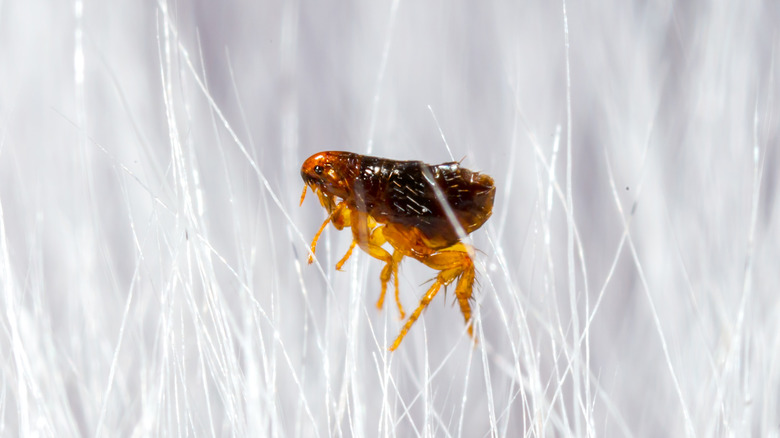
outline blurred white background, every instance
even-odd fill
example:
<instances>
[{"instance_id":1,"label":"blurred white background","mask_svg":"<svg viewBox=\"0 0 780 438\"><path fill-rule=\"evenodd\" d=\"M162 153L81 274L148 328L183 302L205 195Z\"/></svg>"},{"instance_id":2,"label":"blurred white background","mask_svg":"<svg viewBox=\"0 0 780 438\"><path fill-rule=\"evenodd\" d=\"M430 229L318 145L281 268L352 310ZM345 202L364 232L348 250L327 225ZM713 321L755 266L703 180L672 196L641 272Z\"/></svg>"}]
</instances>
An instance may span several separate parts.
<instances>
[{"instance_id":1,"label":"blurred white background","mask_svg":"<svg viewBox=\"0 0 780 438\"><path fill-rule=\"evenodd\" d=\"M778 219L780 4L774 1L404 1L181 1L177 2L0 0L0 433L4 436L465 436L778 436L780 432L780 223ZM393 305L376 310L381 263L357 252L340 273L333 267L350 243L349 233L328 227L320 242L317 264L306 265L307 246L326 214L312 196L300 207L300 163L314 152L331 149L436 163L463 159L463 166L493 175L498 189L493 218L472 236L478 252L477 347L472 349L452 294L440 293L394 354L386 351L402 324ZM411 260L401 266L401 300L412 310L435 272Z\"/></svg>"}]
</instances>

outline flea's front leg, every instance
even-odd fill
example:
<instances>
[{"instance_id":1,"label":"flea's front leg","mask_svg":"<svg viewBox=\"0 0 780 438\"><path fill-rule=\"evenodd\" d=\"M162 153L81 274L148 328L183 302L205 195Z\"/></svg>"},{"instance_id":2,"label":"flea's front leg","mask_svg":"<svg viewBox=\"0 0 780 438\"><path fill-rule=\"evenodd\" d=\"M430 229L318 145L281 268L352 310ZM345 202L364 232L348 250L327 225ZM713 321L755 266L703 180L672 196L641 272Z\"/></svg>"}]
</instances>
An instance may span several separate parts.
<instances>
[{"instance_id":1,"label":"flea's front leg","mask_svg":"<svg viewBox=\"0 0 780 438\"><path fill-rule=\"evenodd\" d=\"M333 223L334 227L340 230L351 224L350 215L350 211L345 202L340 202L333 210L323 223L318 231L315 235L311 244L311 251L309 255L308 262L310 265L313 261L313 257L315 253L318 240L328 223Z\"/></svg>"}]
</instances>

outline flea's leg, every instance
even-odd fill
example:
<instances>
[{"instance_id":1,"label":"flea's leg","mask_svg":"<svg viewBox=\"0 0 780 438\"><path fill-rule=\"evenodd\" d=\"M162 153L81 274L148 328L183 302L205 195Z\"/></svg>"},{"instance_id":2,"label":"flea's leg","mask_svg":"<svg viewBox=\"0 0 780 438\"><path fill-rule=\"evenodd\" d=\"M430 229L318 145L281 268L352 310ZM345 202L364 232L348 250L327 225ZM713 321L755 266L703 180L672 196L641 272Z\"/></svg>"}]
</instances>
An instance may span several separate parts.
<instances>
[{"instance_id":1,"label":"flea's leg","mask_svg":"<svg viewBox=\"0 0 780 438\"><path fill-rule=\"evenodd\" d=\"M311 251L308 258L308 264L311 264L313 261L313 257L315 253L318 240L321 234L324 230L328 223L329 223L332 217L328 216L321 226L317 233L315 235L311 244Z\"/></svg>"},{"instance_id":2,"label":"flea's leg","mask_svg":"<svg viewBox=\"0 0 780 438\"><path fill-rule=\"evenodd\" d=\"M352 219L352 226L353 238L364 252L373 257L386 263L380 275L381 287L381 291L377 306L380 310L383 306L384 300L388 283L391 275L395 275L396 296L398 283L397 276L397 270L398 262L382 246L386 241L383 232L386 226L379 226L370 231L370 226L375 223L371 217L363 213L357 213ZM402 254L398 254L398 260L402 259Z\"/></svg>"},{"instance_id":3,"label":"flea's leg","mask_svg":"<svg viewBox=\"0 0 780 438\"><path fill-rule=\"evenodd\" d=\"M393 254L393 263L392 268L394 280L395 296L396 303L399 310L400 318L402 319L406 316L402 306L399 295L399 284L398 271L400 262L404 256L401 251L395 250Z\"/></svg>"},{"instance_id":4,"label":"flea's leg","mask_svg":"<svg viewBox=\"0 0 780 438\"><path fill-rule=\"evenodd\" d=\"M471 310L469 301L471 297L475 275L475 269L469 253L471 249L460 243L445 250L432 255L416 257L423 263L432 268L440 271L433 284L422 298L418 307L409 318L391 347L391 351L395 350L409 330L442 286L446 286L458 279L455 293L468 328L469 335L473 338L473 331L471 323Z\"/></svg>"},{"instance_id":5,"label":"flea's leg","mask_svg":"<svg viewBox=\"0 0 780 438\"><path fill-rule=\"evenodd\" d=\"M351 212L349 208L345 202L341 202L334 208L330 218L331 222L337 230L341 230L345 227L351 226Z\"/></svg>"},{"instance_id":6,"label":"flea's leg","mask_svg":"<svg viewBox=\"0 0 780 438\"><path fill-rule=\"evenodd\" d=\"M337 270L341 271L343 266L350 257L354 248L356 247L357 241L353 240L347 252L342 258L336 265L336 270Z\"/></svg>"},{"instance_id":7,"label":"flea's leg","mask_svg":"<svg viewBox=\"0 0 780 438\"><path fill-rule=\"evenodd\" d=\"M404 325L399 334L393 343L389 350L393 351L398 348L403 339L411 327L418 318L421 313L435 296L439 290L442 284L437 277L437 280L426 293L421 300L419 306L412 314Z\"/></svg>"},{"instance_id":8,"label":"flea's leg","mask_svg":"<svg viewBox=\"0 0 780 438\"><path fill-rule=\"evenodd\" d=\"M359 243L358 238L354 234L354 227L353 230L353 239L349 249L342 259L336 264L336 269L340 271L343 266L350 257L355 246ZM385 226L381 226L374 229L370 234L369 241L376 245L381 246L384 242L381 233L383 227ZM367 226L368 227L372 226L370 222Z\"/></svg>"},{"instance_id":9,"label":"flea's leg","mask_svg":"<svg viewBox=\"0 0 780 438\"><path fill-rule=\"evenodd\" d=\"M379 301L377 302L377 306L380 310L383 305L386 290L386 286L392 274L394 279L395 295L395 299L398 309L399 309L400 319L405 318L405 313L399 297L399 285L398 270L400 262L404 256L403 252L396 249L393 253L392 258L393 259L391 263L387 263L381 272L380 279L382 283L382 292Z\"/></svg>"},{"instance_id":10,"label":"flea's leg","mask_svg":"<svg viewBox=\"0 0 780 438\"><path fill-rule=\"evenodd\" d=\"M474 249L461 243L459 243L449 248L434 255L420 260L425 264L434 269L442 270L457 269L457 273L452 276L445 285L450 283L457 278L458 280L455 292L456 297L465 322L468 326L468 332L469 336L473 337L473 329L470 323L471 319L471 312L470 301L472 297L474 280L475 280L475 268L471 256Z\"/></svg>"},{"instance_id":11,"label":"flea's leg","mask_svg":"<svg viewBox=\"0 0 780 438\"><path fill-rule=\"evenodd\" d=\"M308 262L310 265L313 261L313 256L315 253L318 240L328 223L332 222L337 229L341 229L345 226L350 226L350 213L345 203L343 202L336 206L332 213L327 217L314 237L311 246L311 252L308 258Z\"/></svg>"}]
</instances>

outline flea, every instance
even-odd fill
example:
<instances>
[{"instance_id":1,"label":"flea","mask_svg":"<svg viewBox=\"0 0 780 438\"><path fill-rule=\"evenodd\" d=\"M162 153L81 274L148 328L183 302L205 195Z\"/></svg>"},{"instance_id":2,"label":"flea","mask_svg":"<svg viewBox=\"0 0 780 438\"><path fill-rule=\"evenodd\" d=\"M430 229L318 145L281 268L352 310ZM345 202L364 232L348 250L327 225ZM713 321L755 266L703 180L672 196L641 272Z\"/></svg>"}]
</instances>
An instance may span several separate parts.
<instances>
[{"instance_id":1,"label":"flea","mask_svg":"<svg viewBox=\"0 0 780 438\"><path fill-rule=\"evenodd\" d=\"M463 168L458 162L429 165L420 161L399 161L345 152L330 151L318 153L308 158L302 165L301 175L305 183L301 205L309 188L317 195L328 216L314 237L311 246L310 264L320 235L330 222L337 229L351 228L353 240L348 251L335 267L340 271L356 245L371 256L385 263L380 275L381 289L377 307L382 310L388 283L393 278L396 302L402 320L406 316L398 294L398 271L401 260L405 257L412 258L439 272L414 312L410 315L389 350L395 350L423 311L442 287L457 281L455 295L466 323L469 335L473 338L470 303L475 277L472 247L461 242L461 238L481 227L491 215L495 194L494 181L490 176ZM382 246L386 243L392 247L392 254Z\"/></svg>"}]
</instances>

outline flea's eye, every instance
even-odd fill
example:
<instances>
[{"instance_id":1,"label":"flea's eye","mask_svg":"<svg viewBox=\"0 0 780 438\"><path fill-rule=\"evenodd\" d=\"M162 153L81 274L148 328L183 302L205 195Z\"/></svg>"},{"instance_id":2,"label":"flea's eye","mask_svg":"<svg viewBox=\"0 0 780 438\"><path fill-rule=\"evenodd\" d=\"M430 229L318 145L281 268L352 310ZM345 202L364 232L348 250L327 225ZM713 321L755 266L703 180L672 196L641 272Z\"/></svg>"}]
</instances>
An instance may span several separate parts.
<instances>
[{"instance_id":1,"label":"flea's eye","mask_svg":"<svg viewBox=\"0 0 780 438\"><path fill-rule=\"evenodd\" d=\"M324 170L322 166L318 165L317 164L314 168L314 172L319 175L321 175L323 171Z\"/></svg>"}]
</instances>

